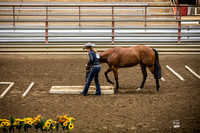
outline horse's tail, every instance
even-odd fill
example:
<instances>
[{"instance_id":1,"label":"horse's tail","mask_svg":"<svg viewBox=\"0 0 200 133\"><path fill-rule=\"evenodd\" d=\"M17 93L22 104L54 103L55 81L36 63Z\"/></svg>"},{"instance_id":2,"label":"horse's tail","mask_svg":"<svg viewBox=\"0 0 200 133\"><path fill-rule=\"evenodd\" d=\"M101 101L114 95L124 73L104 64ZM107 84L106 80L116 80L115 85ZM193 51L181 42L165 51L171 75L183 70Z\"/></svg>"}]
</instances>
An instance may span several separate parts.
<instances>
[{"instance_id":1,"label":"horse's tail","mask_svg":"<svg viewBox=\"0 0 200 133\"><path fill-rule=\"evenodd\" d=\"M154 49L152 50L155 52L155 56L154 69L154 75L156 79L158 79L162 78L161 67L161 66L159 62L159 57L158 52Z\"/></svg>"}]
</instances>

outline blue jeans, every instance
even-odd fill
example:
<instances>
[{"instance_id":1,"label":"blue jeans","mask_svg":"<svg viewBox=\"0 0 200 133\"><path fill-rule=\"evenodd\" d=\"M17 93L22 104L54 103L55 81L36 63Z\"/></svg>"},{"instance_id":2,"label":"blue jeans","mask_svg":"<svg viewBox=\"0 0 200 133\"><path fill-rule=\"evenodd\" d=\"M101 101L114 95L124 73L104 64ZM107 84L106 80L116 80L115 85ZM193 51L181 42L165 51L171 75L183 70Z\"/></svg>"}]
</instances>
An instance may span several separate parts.
<instances>
[{"instance_id":1,"label":"blue jeans","mask_svg":"<svg viewBox=\"0 0 200 133\"><path fill-rule=\"evenodd\" d=\"M87 79L87 82L83 91L83 92L87 94L89 87L93 79L93 77L95 82L96 88L96 94L101 94L101 91L98 76L99 78L99 73L101 69L101 68L100 64L99 66L96 66L92 67L92 68L89 75Z\"/></svg>"}]
</instances>

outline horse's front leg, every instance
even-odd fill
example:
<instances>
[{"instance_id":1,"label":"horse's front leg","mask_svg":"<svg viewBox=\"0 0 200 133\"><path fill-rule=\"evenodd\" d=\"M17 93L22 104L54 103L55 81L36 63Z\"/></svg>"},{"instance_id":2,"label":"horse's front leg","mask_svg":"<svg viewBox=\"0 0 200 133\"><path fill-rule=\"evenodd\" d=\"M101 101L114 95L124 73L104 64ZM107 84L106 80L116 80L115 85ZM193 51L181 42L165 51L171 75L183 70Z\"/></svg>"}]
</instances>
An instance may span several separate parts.
<instances>
[{"instance_id":1,"label":"horse's front leg","mask_svg":"<svg viewBox=\"0 0 200 133\"><path fill-rule=\"evenodd\" d=\"M112 83L110 84L115 84L109 79L108 74L109 72L113 70L112 69L110 66L108 69L104 74L107 80L107 82Z\"/></svg>"},{"instance_id":2,"label":"horse's front leg","mask_svg":"<svg viewBox=\"0 0 200 133\"><path fill-rule=\"evenodd\" d=\"M116 83L115 94L117 92L119 87L118 78L118 68L114 67L113 66L113 71Z\"/></svg>"}]
</instances>

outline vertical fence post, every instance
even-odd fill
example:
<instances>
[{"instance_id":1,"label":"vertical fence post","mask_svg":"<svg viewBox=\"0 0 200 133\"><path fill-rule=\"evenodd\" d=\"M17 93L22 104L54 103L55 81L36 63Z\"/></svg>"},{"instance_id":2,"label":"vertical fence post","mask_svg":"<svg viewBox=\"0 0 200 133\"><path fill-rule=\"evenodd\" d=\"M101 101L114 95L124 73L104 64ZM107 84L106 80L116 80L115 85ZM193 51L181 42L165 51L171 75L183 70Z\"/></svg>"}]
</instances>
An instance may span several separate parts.
<instances>
[{"instance_id":1,"label":"vertical fence post","mask_svg":"<svg viewBox=\"0 0 200 133\"><path fill-rule=\"evenodd\" d=\"M81 7L79 5L79 28L81 25L81 21L80 23L81 15Z\"/></svg>"},{"instance_id":2,"label":"vertical fence post","mask_svg":"<svg viewBox=\"0 0 200 133\"><path fill-rule=\"evenodd\" d=\"M180 45L181 41L181 8L179 4L179 0L177 0L177 11L176 16L179 16L177 17L178 23L178 42Z\"/></svg>"},{"instance_id":3,"label":"vertical fence post","mask_svg":"<svg viewBox=\"0 0 200 133\"><path fill-rule=\"evenodd\" d=\"M112 5L112 44L114 44L114 38L115 32L114 28L115 28L114 15L114 7Z\"/></svg>"},{"instance_id":4,"label":"vertical fence post","mask_svg":"<svg viewBox=\"0 0 200 133\"><path fill-rule=\"evenodd\" d=\"M15 26L15 6L13 6L13 26Z\"/></svg>"},{"instance_id":5,"label":"vertical fence post","mask_svg":"<svg viewBox=\"0 0 200 133\"><path fill-rule=\"evenodd\" d=\"M45 28L45 43L48 43L48 6L46 6L46 15Z\"/></svg>"},{"instance_id":6,"label":"vertical fence post","mask_svg":"<svg viewBox=\"0 0 200 133\"><path fill-rule=\"evenodd\" d=\"M147 6L145 6L145 28L147 25L146 19L147 17Z\"/></svg>"},{"instance_id":7,"label":"vertical fence post","mask_svg":"<svg viewBox=\"0 0 200 133\"><path fill-rule=\"evenodd\" d=\"M181 43L181 8L179 6L179 11L180 9L179 14L178 29L179 27L178 32L178 43Z\"/></svg>"}]
</instances>

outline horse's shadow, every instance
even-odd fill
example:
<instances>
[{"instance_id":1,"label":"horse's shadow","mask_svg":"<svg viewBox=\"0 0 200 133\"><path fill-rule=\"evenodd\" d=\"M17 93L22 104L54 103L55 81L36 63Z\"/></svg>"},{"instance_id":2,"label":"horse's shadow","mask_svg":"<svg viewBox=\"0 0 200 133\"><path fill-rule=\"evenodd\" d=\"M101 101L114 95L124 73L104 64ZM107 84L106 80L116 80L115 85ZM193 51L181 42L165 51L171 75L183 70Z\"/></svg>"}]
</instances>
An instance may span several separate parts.
<instances>
[{"instance_id":1,"label":"horse's shadow","mask_svg":"<svg viewBox=\"0 0 200 133\"><path fill-rule=\"evenodd\" d=\"M133 87L120 87L117 92L116 94L135 94L133 95L142 94L155 94L159 93L157 92L155 87L154 87L149 86L148 88L148 86L142 89L142 91L137 91L136 92L137 88L136 86L131 86ZM151 88L153 89L150 89Z\"/></svg>"}]
</instances>

